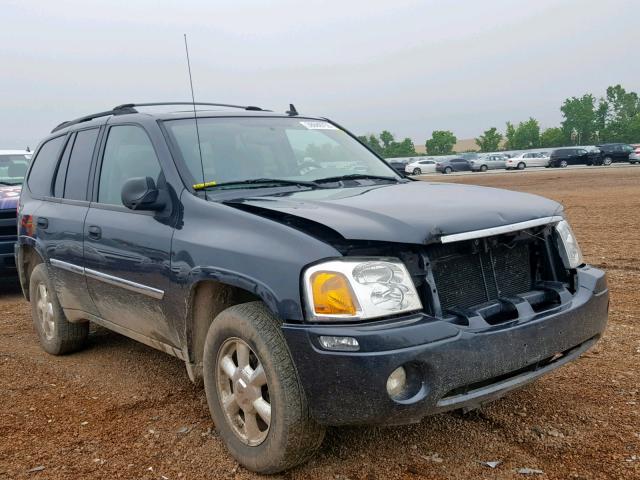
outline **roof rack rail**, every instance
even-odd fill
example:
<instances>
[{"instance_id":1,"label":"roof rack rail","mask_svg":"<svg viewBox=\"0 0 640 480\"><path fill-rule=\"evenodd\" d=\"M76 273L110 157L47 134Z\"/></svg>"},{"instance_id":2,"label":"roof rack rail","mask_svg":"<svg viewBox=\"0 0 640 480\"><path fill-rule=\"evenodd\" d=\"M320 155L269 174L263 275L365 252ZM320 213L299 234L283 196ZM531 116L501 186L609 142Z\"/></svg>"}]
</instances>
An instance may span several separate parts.
<instances>
[{"instance_id":1,"label":"roof rack rail","mask_svg":"<svg viewBox=\"0 0 640 480\"><path fill-rule=\"evenodd\" d=\"M222 107L235 108L251 111L269 111L256 106L245 106L229 104L200 102L154 102L152 103L130 103L119 105L110 110L87 115L73 120L63 122L55 127L50 133L53 133L66 127L98 118L113 115L117 115L138 113L135 107L163 106L180 105L198 105Z\"/></svg>"}]
</instances>

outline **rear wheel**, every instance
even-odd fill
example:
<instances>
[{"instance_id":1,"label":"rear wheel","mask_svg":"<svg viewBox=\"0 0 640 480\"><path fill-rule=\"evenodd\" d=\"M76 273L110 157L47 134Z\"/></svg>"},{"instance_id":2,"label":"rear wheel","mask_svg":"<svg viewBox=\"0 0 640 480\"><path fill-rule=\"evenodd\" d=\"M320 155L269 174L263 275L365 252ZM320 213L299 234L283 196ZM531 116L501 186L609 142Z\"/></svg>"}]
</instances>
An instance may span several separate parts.
<instances>
[{"instance_id":1,"label":"rear wheel","mask_svg":"<svg viewBox=\"0 0 640 480\"><path fill-rule=\"evenodd\" d=\"M608 166L610 166L613 162L612 158L610 157L605 157L603 160L603 165Z\"/></svg>"},{"instance_id":2,"label":"rear wheel","mask_svg":"<svg viewBox=\"0 0 640 480\"><path fill-rule=\"evenodd\" d=\"M219 314L212 322L205 341L203 361L205 391L210 411L220 436L233 456L245 467L258 473L275 473L292 467L303 462L318 449L324 436L324 428L316 423L311 416L306 398L277 319L261 302L251 302L230 307Z\"/></svg>"},{"instance_id":3,"label":"rear wheel","mask_svg":"<svg viewBox=\"0 0 640 480\"><path fill-rule=\"evenodd\" d=\"M419 168L415 168L413 171L413 175L421 175L422 173L421 169Z\"/></svg>"},{"instance_id":4,"label":"rear wheel","mask_svg":"<svg viewBox=\"0 0 640 480\"><path fill-rule=\"evenodd\" d=\"M83 347L88 336L89 328L89 322L77 323L68 322L59 303L45 264L41 263L34 268L30 276L29 291L33 322L42 348L47 352L54 355L59 355L79 350Z\"/></svg>"},{"instance_id":5,"label":"rear wheel","mask_svg":"<svg viewBox=\"0 0 640 480\"><path fill-rule=\"evenodd\" d=\"M448 174L452 172L453 171L451 167L445 167L444 172L446 174Z\"/></svg>"},{"instance_id":6,"label":"rear wheel","mask_svg":"<svg viewBox=\"0 0 640 480\"><path fill-rule=\"evenodd\" d=\"M559 164L560 168L566 168L568 166L568 162L565 160L561 160Z\"/></svg>"},{"instance_id":7,"label":"rear wheel","mask_svg":"<svg viewBox=\"0 0 640 480\"><path fill-rule=\"evenodd\" d=\"M524 170L526 168L526 164L523 162L519 162L517 166L518 170Z\"/></svg>"},{"instance_id":8,"label":"rear wheel","mask_svg":"<svg viewBox=\"0 0 640 480\"><path fill-rule=\"evenodd\" d=\"M489 168L485 165L481 165L480 170L482 172L486 172L488 169Z\"/></svg>"}]
</instances>

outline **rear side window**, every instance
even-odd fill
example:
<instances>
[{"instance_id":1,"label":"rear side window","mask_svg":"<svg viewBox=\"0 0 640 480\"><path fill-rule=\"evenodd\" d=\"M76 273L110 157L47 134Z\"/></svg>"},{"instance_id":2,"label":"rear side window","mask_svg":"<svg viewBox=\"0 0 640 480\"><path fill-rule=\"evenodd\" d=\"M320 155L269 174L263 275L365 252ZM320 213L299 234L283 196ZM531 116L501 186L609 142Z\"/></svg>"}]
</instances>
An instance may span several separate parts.
<instances>
[{"instance_id":1,"label":"rear side window","mask_svg":"<svg viewBox=\"0 0 640 480\"><path fill-rule=\"evenodd\" d=\"M144 130L140 127L131 125L113 126L109 131L102 162L99 184L98 202L115 205L122 205L121 196L122 187L127 180L138 177L152 177L157 184L161 169L151 141Z\"/></svg>"},{"instance_id":2,"label":"rear side window","mask_svg":"<svg viewBox=\"0 0 640 480\"><path fill-rule=\"evenodd\" d=\"M98 134L98 129L80 130L76 135L68 165L67 171L63 198L77 200L86 200L86 195L90 166Z\"/></svg>"},{"instance_id":3,"label":"rear side window","mask_svg":"<svg viewBox=\"0 0 640 480\"><path fill-rule=\"evenodd\" d=\"M27 181L30 191L36 195L43 196L51 196L52 182L54 174L58 161L66 136L63 135L50 140L43 144L34 160L34 163Z\"/></svg>"}]
</instances>

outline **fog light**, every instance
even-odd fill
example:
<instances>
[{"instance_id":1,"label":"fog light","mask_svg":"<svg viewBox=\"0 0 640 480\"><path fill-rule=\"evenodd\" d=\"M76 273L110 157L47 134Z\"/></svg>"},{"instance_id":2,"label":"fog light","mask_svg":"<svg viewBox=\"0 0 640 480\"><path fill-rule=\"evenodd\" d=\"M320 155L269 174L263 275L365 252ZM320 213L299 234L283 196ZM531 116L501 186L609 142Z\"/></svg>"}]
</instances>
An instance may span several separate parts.
<instances>
[{"instance_id":1,"label":"fog light","mask_svg":"<svg viewBox=\"0 0 640 480\"><path fill-rule=\"evenodd\" d=\"M322 347L328 350L345 351L359 351L359 344L356 338L351 337L329 336L320 336L319 341Z\"/></svg>"},{"instance_id":2,"label":"fog light","mask_svg":"<svg viewBox=\"0 0 640 480\"><path fill-rule=\"evenodd\" d=\"M406 371L402 366L394 370L387 379L386 388L389 395L393 399L397 399L402 397L405 391L406 387L406 382L407 378Z\"/></svg>"}]
</instances>

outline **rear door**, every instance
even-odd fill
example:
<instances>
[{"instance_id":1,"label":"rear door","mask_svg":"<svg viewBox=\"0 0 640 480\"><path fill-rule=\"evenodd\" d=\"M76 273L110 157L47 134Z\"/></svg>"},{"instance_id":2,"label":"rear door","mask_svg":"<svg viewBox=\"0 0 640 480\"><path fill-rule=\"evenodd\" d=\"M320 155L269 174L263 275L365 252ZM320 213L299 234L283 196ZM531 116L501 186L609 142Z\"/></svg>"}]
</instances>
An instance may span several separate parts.
<instances>
[{"instance_id":1,"label":"rear door","mask_svg":"<svg viewBox=\"0 0 640 480\"><path fill-rule=\"evenodd\" d=\"M173 227L163 218L159 218L154 212L131 210L123 205L121 199L122 187L127 180L138 177L151 177L158 185L164 177L153 143L147 133L141 126L133 124L111 125L106 132L97 168L93 200L86 218L84 235L85 243L86 276L90 293L98 309L100 317L113 325L127 330L122 332L130 335L134 332L169 345L178 345L174 330L169 326L163 305L164 294L170 286L170 252Z\"/></svg>"},{"instance_id":2,"label":"rear door","mask_svg":"<svg viewBox=\"0 0 640 480\"><path fill-rule=\"evenodd\" d=\"M56 290L60 303L70 320L84 318L84 313L96 314L96 308L88 294L86 282L82 273L84 265L83 252L83 231L84 221L89 208L88 195L90 173L100 129L97 127L80 130L69 134L63 151L54 173L50 178L49 194L44 196L34 221L39 239L42 243L49 259L54 277ZM38 167L40 151L34 162L34 172ZM32 182L33 172L28 179Z\"/></svg>"}]
</instances>

